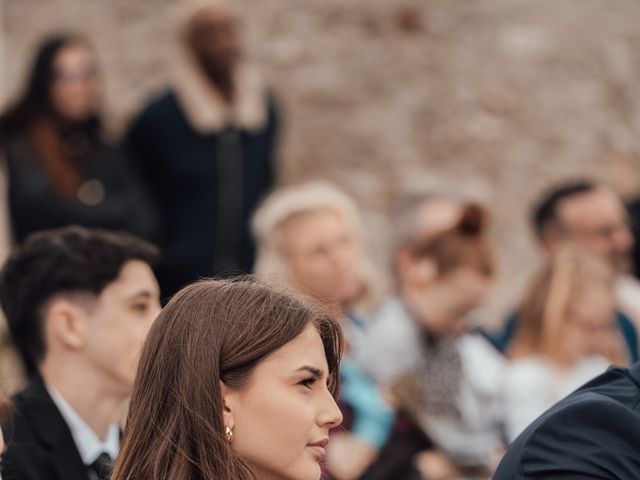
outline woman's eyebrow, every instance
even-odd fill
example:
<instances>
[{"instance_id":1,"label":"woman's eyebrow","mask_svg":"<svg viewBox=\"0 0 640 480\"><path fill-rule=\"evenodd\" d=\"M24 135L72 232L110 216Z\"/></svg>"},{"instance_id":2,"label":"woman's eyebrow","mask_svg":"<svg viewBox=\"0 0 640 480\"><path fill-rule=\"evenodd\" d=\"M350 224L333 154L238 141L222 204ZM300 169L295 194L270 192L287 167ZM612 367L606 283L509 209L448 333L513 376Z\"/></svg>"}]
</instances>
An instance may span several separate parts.
<instances>
[{"instance_id":1,"label":"woman's eyebrow","mask_svg":"<svg viewBox=\"0 0 640 480\"><path fill-rule=\"evenodd\" d=\"M314 377L321 378L325 375L324 374L323 370L310 366L306 365L297 369L296 371L307 371L311 373Z\"/></svg>"}]
</instances>

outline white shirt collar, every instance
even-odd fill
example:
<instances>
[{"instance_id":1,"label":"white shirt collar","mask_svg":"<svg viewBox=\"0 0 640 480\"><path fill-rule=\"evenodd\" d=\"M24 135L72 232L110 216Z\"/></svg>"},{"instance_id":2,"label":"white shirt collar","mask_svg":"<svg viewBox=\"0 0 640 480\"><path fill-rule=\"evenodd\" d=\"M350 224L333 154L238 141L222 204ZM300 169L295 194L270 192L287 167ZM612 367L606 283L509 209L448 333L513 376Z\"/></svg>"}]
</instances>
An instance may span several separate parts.
<instances>
[{"instance_id":1,"label":"white shirt collar","mask_svg":"<svg viewBox=\"0 0 640 480\"><path fill-rule=\"evenodd\" d=\"M88 466L95 462L101 453L108 453L114 460L119 452L120 436L120 430L118 424L114 423L110 425L105 440L101 440L98 436L91 428L58 392L54 388L47 386L47 390L56 406L62 415L70 430L75 444L82 460L84 464Z\"/></svg>"}]
</instances>

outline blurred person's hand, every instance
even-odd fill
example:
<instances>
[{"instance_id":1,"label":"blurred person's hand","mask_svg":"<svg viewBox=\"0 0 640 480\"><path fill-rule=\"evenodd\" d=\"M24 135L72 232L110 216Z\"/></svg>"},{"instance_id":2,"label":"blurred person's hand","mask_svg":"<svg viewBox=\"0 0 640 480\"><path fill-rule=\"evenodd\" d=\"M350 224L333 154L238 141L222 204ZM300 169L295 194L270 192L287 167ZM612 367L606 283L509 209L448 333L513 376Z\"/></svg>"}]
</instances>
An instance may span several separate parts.
<instances>
[{"instance_id":1,"label":"blurred person's hand","mask_svg":"<svg viewBox=\"0 0 640 480\"><path fill-rule=\"evenodd\" d=\"M354 435L347 433L332 434L327 450L327 464L330 470L332 478L336 480L355 480L363 473L376 458L378 451L375 447Z\"/></svg>"},{"instance_id":2,"label":"blurred person's hand","mask_svg":"<svg viewBox=\"0 0 640 480\"><path fill-rule=\"evenodd\" d=\"M433 450L427 450L416 455L415 460L415 464L423 480L452 480L458 477L460 473L453 463L441 452Z\"/></svg>"}]
</instances>

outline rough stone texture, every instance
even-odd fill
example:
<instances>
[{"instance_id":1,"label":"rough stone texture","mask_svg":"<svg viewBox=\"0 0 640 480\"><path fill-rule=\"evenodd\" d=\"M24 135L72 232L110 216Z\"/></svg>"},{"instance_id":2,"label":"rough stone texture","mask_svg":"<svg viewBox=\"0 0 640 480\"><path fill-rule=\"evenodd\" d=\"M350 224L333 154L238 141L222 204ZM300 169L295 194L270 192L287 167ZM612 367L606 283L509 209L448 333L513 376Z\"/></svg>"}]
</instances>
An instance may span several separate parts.
<instances>
[{"instance_id":1,"label":"rough stone texture","mask_svg":"<svg viewBox=\"0 0 640 480\"><path fill-rule=\"evenodd\" d=\"M529 203L548 185L567 177L596 175L611 182L626 195L639 190L640 137L640 3L636 0L308 0L235 0L245 19L248 52L262 67L287 108L287 130L282 149L281 180L285 183L318 176L332 178L356 197L366 213L368 234L379 257L385 246L386 212L401 192L426 187L456 191L485 200L494 213L492 233L500 262L500 277L490 307L493 319L516 299L538 258L525 221ZM106 79L106 105L114 124L120 126L167 77L170 65L171 10L177 3L165 0L4 0L4 26L6 34L6 67L1 70L10 92L16 88L35 39L51 29L69 28L88 33L97 46Z\"/></svg>"}]
</instances>

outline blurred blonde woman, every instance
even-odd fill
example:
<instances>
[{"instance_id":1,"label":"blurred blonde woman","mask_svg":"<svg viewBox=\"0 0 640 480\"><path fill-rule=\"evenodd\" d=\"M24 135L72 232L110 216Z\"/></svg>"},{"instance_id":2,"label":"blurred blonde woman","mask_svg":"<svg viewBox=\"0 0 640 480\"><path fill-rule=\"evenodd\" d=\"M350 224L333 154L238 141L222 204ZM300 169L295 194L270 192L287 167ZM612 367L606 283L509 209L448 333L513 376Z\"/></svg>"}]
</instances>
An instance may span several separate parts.
<instances>
[{"instance_id":1,"label":"blurred blonde woman","mask_svg":"<svg viewBox=\"0 0 640 480\"><path fill-rule=\"evenodd\" d=\"M340 403L345 419L344 425L348 432L334 433L327 460L331 476L336 479L345 480L358 478L375 459L379 450L388 439L394 416L382 399L374 382L363 373L353 360L359 353L368 325L365 313L379 299L380 277L364 253L358 209L352 199L336 187L326 182L312 182L282 188L272 193L257 210L251 226L258 246L255 273L265 281L285 285L337 307L343 314L343 328L349 349L341 367L341 394Z\"/></svg>"},{"instance_id":2,"label":"blurred blonde woman","mask_svg":"<svg viewBox=\"0 0 640 480\"><path fill-rule=\"evenodd\" d=\"M321 298L338 306L344 311L367 309L379 299L381 281L372 264L362 252L361 222L357 206L351 198L335 186L327 182L315 181L298 185L281 188L273 192L260 207L253 218L252 230L257 242L257 256L254 270L258 276L277 283L292 285L310 295Z\"/></svg>"},{"instance_id":3,"label":"blurred blonde woman","mask_svg":"<svg viewBox=\"0 0 640 480\"><path fill-rule=\"evenodd\" d=\"M508 353L510 361L505 373L504 392L507 436L512 440L530 423L553 404L603 371L612 363L628 365L630 361L615 323L615 313L614 272L604 261L575 247L567 247L555 254L534 277L522 304L521 322L514 342Z\"/></svg>"}]
</instances>

